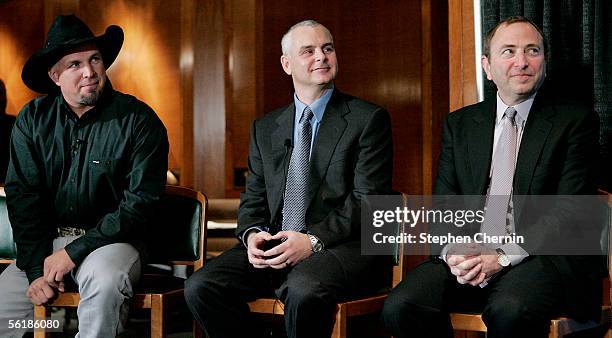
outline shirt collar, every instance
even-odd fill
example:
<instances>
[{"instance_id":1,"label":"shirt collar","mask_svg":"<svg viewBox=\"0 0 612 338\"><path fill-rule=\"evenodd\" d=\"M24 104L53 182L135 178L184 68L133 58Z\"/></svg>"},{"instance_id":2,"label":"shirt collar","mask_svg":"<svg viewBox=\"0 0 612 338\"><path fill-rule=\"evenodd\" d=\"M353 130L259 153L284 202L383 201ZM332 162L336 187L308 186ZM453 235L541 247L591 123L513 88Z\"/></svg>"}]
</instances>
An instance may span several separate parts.
<instances>
[{"instance_id":1,"label":"shirt collar","mask_svg":"<svg viewBox=\"0 0 612 338\"><path fill-rule=\"evenodd\" d=\"M322 121L323 116L328 103L329 103L335 87L333 86L330 88L325 90L323 95L315 101L309 106L313 112L315 120L319 122ZM294 92L294 102L296 109L295 120L298 122L304 109L308 106L300 100Z\"/></svg>"},{"instance_id":2,"label":"shirt collar","mask_svg":"<svg viewBox=\"0 0 612 338\"><path fill-rule=\"evenodd\" d=\"M517 112L516 123L517 126L521 126L523 122L527 120L529 113L534 101L534 99L537 93L535 93L526 100L514 106L513 106ZM496 96L497 101L496 120L496 125L500 122L506 110L509 106L504 103L500 97L498 92Z\"/></svg>"}]
</instances>

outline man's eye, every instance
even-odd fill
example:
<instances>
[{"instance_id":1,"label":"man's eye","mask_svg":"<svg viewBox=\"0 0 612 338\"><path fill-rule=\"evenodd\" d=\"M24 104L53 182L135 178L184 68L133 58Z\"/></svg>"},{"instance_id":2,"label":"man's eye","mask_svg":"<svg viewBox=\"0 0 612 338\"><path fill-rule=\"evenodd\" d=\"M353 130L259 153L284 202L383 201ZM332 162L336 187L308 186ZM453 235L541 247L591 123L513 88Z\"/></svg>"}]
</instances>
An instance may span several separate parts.
<instances>
[{"instance_id":1,"label":"man's eye","mask_svg":"<svg viewBox=\"0 0 612 338\"><path fill-rule=\"evenodd\" d=\"M334 48L330 46L326 47L323 49L325 53L330 53L334 51Z\"/></svg>"},{"instance_id":2,"label":"man's eye","mask_svg":"<svg viewBox=\"0 0 612 338\"><path fill-rule=\"evenodd\" d=\"M79 63L77 62L73 62L69 64L68 68L74 68L78 67Z\"/></svg>"},{"instance_id":3,"label":"man's eye","mask_svg":"<svg viewBox=\"0 0 612 338\"><path fill-rule=\"evenodd\" d=\"M93 56L95 57L91 57L93 58L91 59L93 63L97 63L102 59L98 56Z\"/></svg>"},{"instance_id":4,"label":"man's eye","mask_svg":"<svg viewBox=\"0 0 612 338\"><path fill-rule=\"evenodd\" d=\"M307 50L303 50L302 53L303 54L312 54L313 51L310 49L305 49Z\"/></svg>"},{"instance_id":5,"label":"man's eye","mask_svg":"<svg viewBox=\"0 0 612 338\"><path fill-rule=\"evenodd\" d=\"M531 48L527 50L528 54L533 55L539 55L540 53L540 49L536 48Z\"/></svg>"},{"instance_id":6,"label":"man's eye","mask_svg":"<svg viewBox=\"0 0 612 338\"><path fill-rule=\"evenodd\" d=\"M513 53L514 52L510 49L504 49L501 54L504 55L512 55Z\"/></svg>"}]
</instances>

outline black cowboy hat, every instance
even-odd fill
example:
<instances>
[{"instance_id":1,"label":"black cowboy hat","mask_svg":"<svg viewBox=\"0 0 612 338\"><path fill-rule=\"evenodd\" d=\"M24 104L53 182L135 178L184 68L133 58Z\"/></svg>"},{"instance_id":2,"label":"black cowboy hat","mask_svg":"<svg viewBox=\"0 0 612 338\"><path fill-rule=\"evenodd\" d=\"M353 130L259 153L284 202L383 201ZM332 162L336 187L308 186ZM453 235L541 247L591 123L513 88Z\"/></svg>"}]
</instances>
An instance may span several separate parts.
<instances>
[{"instance_id":1,"label":"black cowboy hat","mask_svg":"<svg viewBox=\"0 0 612 338\"><path fill-rule=\"evenodd\" d=\"M104 34L96 37L88 27L76 15L65 15L57 16L51 26L44 47L39 50L30 57L25 64L22 70L22 81L31 89L40 93L49 93L57 89L57 85L48 77L48 69L74 48L80 45L88 43L95 43L100 51L105 68L108 68L115 60L122 46L124 38L123 30L119 26L112 25L107 28Z\"/></svg>"}]
</instances>

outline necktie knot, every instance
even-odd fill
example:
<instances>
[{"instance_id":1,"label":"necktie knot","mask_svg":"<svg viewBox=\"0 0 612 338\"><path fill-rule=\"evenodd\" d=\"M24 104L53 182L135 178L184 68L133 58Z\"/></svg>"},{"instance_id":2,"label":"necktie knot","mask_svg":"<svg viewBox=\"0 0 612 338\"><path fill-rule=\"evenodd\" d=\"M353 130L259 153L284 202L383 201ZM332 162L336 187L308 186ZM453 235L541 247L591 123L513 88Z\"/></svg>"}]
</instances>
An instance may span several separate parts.
<instances>
[{"instance_id":1,"label":"necktie knot","mask_svg":"<svg viewBox=\"0 0 612 338\"><path fill-rule=\"evenodd\" d=\"M517 111L512 107L508 107L505 112L505 116L514 124L515 114L516 116Z\"/></svg>"},{"instance_id":2,"label":"necktie knot","mask_svg":"<svg viewBox=\"0 0 612 338\"><path fill-rule=\"evenodd\" d=\"M314 114L310 107L306 107L303 112L299 122L300 123L310 122Z\"/></svg>"}]
</instances>

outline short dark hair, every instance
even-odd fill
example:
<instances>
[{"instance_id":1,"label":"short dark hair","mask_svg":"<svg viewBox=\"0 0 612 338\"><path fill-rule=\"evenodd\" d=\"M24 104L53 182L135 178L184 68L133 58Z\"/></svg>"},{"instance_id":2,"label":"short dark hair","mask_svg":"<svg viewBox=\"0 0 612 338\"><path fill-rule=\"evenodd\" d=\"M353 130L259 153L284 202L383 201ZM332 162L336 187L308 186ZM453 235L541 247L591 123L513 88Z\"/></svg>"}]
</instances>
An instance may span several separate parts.
<instances>
[{"instance_id":1,"label":"short dark hair","mask_svg":"<svg viewBox=\"0 0 612 338\"><path fill-rule=\"evenodd\" d=\"M533 26L537 30L541 37L543 42L544 48L544 55L547 49L546 42L544 38L544 34L540 27L531 20L525 17L521 16L510 16L501 21L487 32L486 37L485 35L483 54L487 57L489 57L490 51L490 44L493 37L498 29L502 26L506 26L517 23L527 23Z\"/></svg>"}]
</instances>

